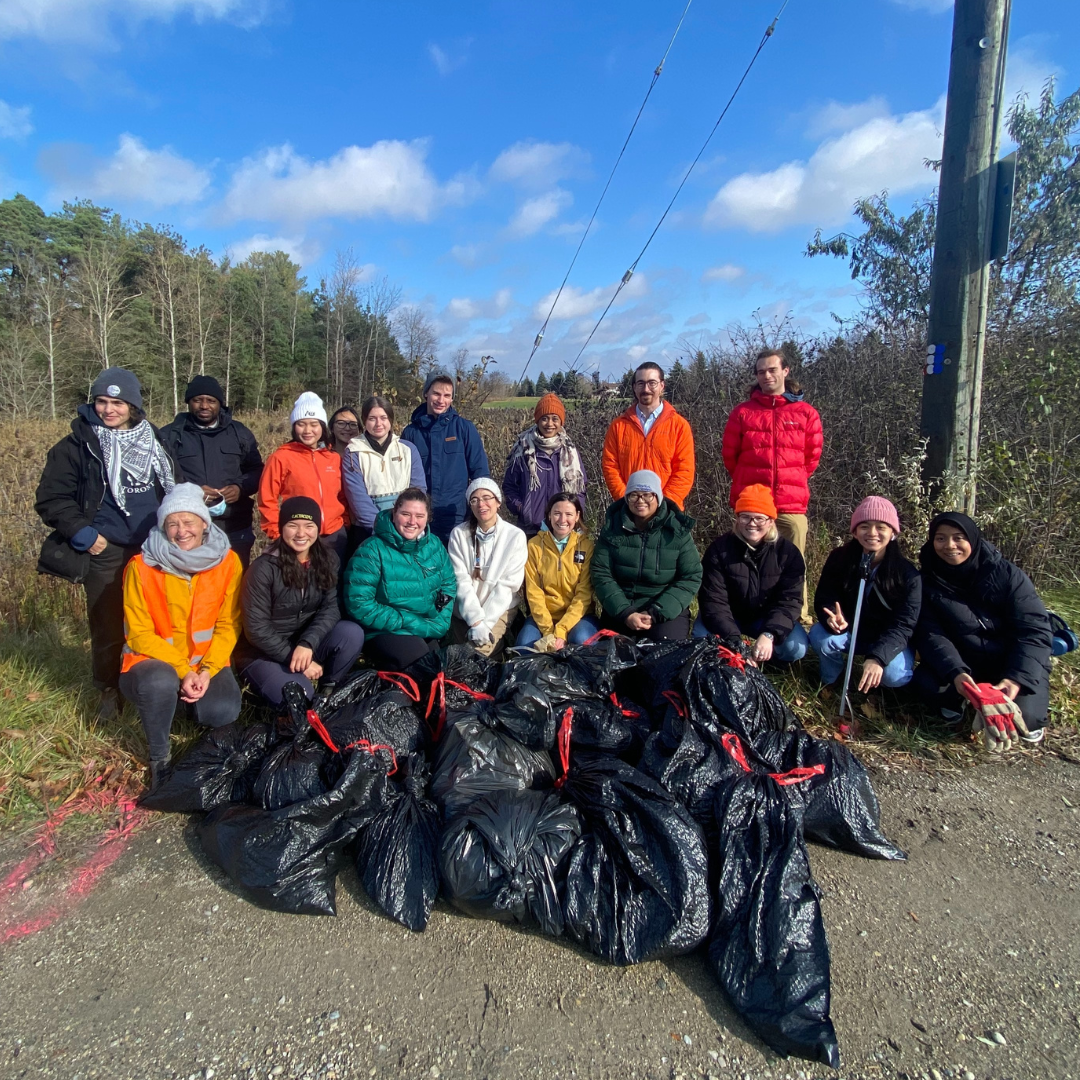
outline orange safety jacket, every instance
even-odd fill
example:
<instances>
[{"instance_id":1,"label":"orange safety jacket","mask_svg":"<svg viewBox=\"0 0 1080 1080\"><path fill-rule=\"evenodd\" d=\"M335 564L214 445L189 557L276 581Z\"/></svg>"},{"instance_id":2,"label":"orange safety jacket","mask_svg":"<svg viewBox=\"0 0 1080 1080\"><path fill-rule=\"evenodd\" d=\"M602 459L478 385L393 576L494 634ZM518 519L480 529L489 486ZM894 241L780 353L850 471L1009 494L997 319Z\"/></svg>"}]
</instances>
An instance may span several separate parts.
<instances>
[{"instance_id":1,"label":"orange safety jacket","mask_svg":"<svg viewBox=\"0 0 1080 1080\"><path fill-rule=\"evenodd\" d=\"M230 550L218 565L194 575L193 589L186 627L186 652L191 670L197 670L212 641L230 590L239 576L240 564L235 552ZM125 573L125 580L137 574L149 617L156 635L175 647L173 621L170 615L166 594L166 572L147 565L141 553L131 560ZM125 612L125 643L122 651L121 672L128 672L133 666L151 657L134 651L129 644L131 633L128 619ZM125 608L127 604L129 590L125 587Z\"/></svg>"}]
</instances>

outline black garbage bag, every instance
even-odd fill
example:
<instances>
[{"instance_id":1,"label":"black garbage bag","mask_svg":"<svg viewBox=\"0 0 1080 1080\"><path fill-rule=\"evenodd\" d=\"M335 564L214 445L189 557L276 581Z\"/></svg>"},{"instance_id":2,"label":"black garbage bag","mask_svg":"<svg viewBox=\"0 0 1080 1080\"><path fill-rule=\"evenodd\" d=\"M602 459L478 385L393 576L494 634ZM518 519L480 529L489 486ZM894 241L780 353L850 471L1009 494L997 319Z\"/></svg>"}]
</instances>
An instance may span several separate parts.
<instances>
[{"instance_id":1,"label":"black garbage bag","mask_svg":"<svg viewBox=\"0 0 1080 1080\"><path fill-rule=\"evenodd\" d=\"M446 817L451 819L480 797L502 790L551 789L556 772L550 756L545 750L529 749L512 736L490 725L490 716L480 716L472 712L463 714L448 725L439 746L434 766L430 791L431 797L442 806Z\"/></svg>"},{"instance_id":2,"label":"black garbage bag","mask_svg":"<svg viewBox=\"0 0 1080 1080\"><path fill-rule=\"evenodd\" d=\"M424 724L407 695L400 690L389 689L354 702L346 703L332 713L322 712L321 719L331 741L340 751L364 739L372 745L387 745L392 747L397 755L404 757L421 750L425 740Z\"/></svg>"},{"instance_id":3,"label":"black garbage bag","mask_svg":"<svg viewBox=\"0 0 1080 1080\"><path fill-rule=\"evenodd\" d=\"M427 797L428 765L422 754L415 754L402 761L399 773L378 786L373 795L371 811L364 819L357 836L356 869L365 892L382 911L411 930L421 931L425 929L439 891L438 851L443 818L438 806Z\"/></svg>"},{"instance_id":4,"label":"black garbage bag","mask_svg":"<svg viewBox=\"0 0 1080 1080\"><path fill-rule=\"evenodd\" d=\"M560 703L587 697L606 699L615 689L615 679L620 672L634 666L638 659L638 648L630 638L604 631L590 645L568 646L557 653L529 653L502 663L496 696L501 700L511 697L523 686L530 686L546 695L556 708Z\"/></svg>"},{"instance_id":5,"label":"black garbage bag","mask_svg":"<svg viewBox=\"0 0 1080 1080\"><path fill-rule=\"evenodd\" d=\"M420 690L419 706L428 725L433 743L438 743L446 726L448 714L467 709L479 700L492 700L495 686L498 681L499 665L493 663L469 646L461 645L430 652L409 666L407 674L417 682Z\"/></svg>"},{"instance_id":6,"label":"black garbage bag","mask_svg":"<svg viewBox=\"0 0 1080 1080\"><path fill-rule=\"evenodd\" d=\"M576 809L553 792L502 790L474 801L447 825L440 849L440 865L445 893L454 905L471 916L539 926L543 933L557 937L564 929L559 893L568 851L580 835L581 825Z\"/></svg>"},{"instance_id":7,"label":"black garbage bag","mask_svg":"<svg viewBox=\"0 0 1080 1080\"><path fill-rule=\"evenodd\" d=\"M342 707L377 695L393 687L399 688L413 703L420 703L420 693L418 685L411 676L400 672L379 671L372 668L362 668L352 673L332 690L329 695L317 694L311 706L321 717L326 717Z\"/></svg>"},{"instance_id":8,"label":"black garbage bag","mask_svg":"<svg viewBox=\"0 0 1080 1080\"><path fill-rule=\"evenodd\" d=\"M359 749L352 753L343 775L333 789L311 799L269 811L257 807L241 805L222 806L210 812L200 824L199 835L204 851L253 901L272 910L300 914L335 914L335 878L344 858L344 848L352 840L369 809L372 798L384 784L389 761L384 753L373 755Z\"/></svg>"},{"instance_id":9,"label":"black garbage bag","mask_svg":"<svg viewBox=\"0 0 1080 1080\"><path fill-rule=\"evenodd\" d=\"M283 697L288 713L288 727L279 725L279 736L291 731L291 736L277 743L265 757L253 786L252 799L264 809L272 810L311 799L330 790L341 775L341 767L334 764L334 752L325 738L325 732L317 715L312 711L302 688L298 683L290 682L283 687Z\"/></svg>"},{"instance_id":10,"label":"black garbage bag","mask_svg":"<svg viewBox=\"0 0 1080 1080\"><path fill-rule=\"evenodd\" d=\"M572 700L573 716L571 743L576 748L603 750L617 754L632 762L636 761L652 731L652 725L648 714L641 706L612 694L608 699L582 698Z\"/></svg>"},{"instance_id":11,"label":"black garbage bag","mask_svg":"<svg viewBox=\"0 0 1080 1080\"><path fill-rule=\"evenodd\" d=\"M818 896L801 831L798 809L788 800L787 790L766 774L745 772L724 781L717 790L715 809L718 841L714 856L718 864L717 909L709 946L709 964L736 1011L762 1040L779 1053L792 1054L839 1069L839 1047L830 1017L830 957Z\"/></svg>"},{"instance_id":12,"label":"black garbage bag","mask_svg":"<svg viewBox=\"0 0 1080 1080\"><path fill-rule=\"evenodd\" d=\"M719 752L711 740L702 736L693 725L685 702L675 691L666 691L669 702L661 729L648 737L638 765L643 772L657 781L689 810L694 819L708 832L714 821L714 804L717 785L730 771L719 759Z\"/></svg>"},{"instance_id":13,"label":"black garbage bag","mask_svg":"<svg viewBox=\"0 0 1080 1080\"><path fill-rule=\"evenodd\" d=\"M567 932L592 952L614 964L631 964L689 951L702 942L708 933L710 908L707 880L707 858L702 831L684 807L658 783L620 759L586 751L574 752L569 769L561 779L563 796L577 807L583 822L582 835L571 850L564 891L563 908ZM566 745L560 732L560 748Z\"/></svg>"},{"instance_id":14,"label":"black garbage bag","mask_svg":"<svg viewBox=\"0 0 1080 1080\"><path fill-rule=\"evenodd\" d=\"M243 725L233 723L222 727L207 730L196 744L181 758L172 763L166 775L157 788L141 797L138 804L148 809L167 812L186 813L205 811L230 802L246 802L252 799L254 784L271 740L271 732L266 724Z\"/></svg>"},{"instance_id":15,"label":"black garbage bag","mask_svg":"<svg viewBox=\"0 0 1080 1080\"><path fill-rule=\"evenodd\" d=\"M672 640L655 643L642 643L639 647L640 660L635 666L621 673L617 680L617 690L620 696L639 702L659 716L663 715L666 708L664 694L668 691L683 692L681 674L687 663L694 655L710 649L707 639L690 639L680 641Z\"/></svg>"}]
</instances>

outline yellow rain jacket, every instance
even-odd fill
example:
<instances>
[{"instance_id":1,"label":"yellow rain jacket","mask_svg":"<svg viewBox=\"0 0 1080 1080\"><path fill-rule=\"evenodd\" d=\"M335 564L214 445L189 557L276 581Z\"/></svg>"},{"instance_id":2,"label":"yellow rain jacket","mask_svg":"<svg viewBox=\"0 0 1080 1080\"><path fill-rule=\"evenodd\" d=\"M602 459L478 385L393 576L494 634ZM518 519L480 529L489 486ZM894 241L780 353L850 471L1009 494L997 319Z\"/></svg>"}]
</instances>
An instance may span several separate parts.
<instances>
[{"instance_id":1,"label":"yellow rain jacket","mask_svg":"<svg viewBox=\"0 0 1080 1080\"><path fill-rule=\"evenodd\" d=\"M529 540L525 573L525 591L530 613L542 635L564 638L583 616L593 612L594 596L591 581L592 539L577 530L571 533L564 550L560 553L552 535L545 529Z\"/></svg>"},{"instance_id":2,"label":"yellow rain jacket","mask_svg":"<svg viewBox=\"0 0 1080 1080\"><path fill-rule=\"evenodd\" d=\"M122 658L122 672L145 659L157 659L170 664L181 678L194 670L204 671L212 676L228 666L242 626L240 595L242 568L238 556L230 549L220 564L187 580L146 565L140 553L129 562L124 575L124 608L126 640Z\"/></svg>"}]
</instances>

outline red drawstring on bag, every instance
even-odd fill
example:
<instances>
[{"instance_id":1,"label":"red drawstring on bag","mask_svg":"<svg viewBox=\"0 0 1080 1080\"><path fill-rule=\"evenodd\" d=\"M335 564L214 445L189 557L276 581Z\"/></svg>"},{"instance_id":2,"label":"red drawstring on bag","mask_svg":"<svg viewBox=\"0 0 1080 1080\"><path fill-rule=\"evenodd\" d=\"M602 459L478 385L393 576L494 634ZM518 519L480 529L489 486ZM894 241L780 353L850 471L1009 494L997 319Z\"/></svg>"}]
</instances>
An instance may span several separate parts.
<instances>
[{"instance_id":1,"label":"red drawstring on bag","mask_svg":"<svg viewBox=\"0 0 1080 1080\"><path fill-rule=\"evenodd\" d=\"M308 709L306 715L307 722L319 737L330 750L335 753L340 752L318 714L314 709Z\"/></svg>"},{"instance_id":2,"label":"red drawstring on bag","mask_svg":"<svg viewBox=\"0 0 1080 1080\"><path fill-rule=\"evenodd\" d=\"M606 629L601 629L587 639L581 645L588 646L599 640L606 638L611 638L621 636L618 632Z\"/></svg>"},{"instance_id":3,"label":"red drawstring on bag","mask_svg":"<svg viewBox=\"0 0 1080 1080\"><path fill-rule=\"evenodd\" d=\"M395 751L391 746L384 744L372 744L368 739L360 739L346 746L344 750L359 749L373 756L380 751L387 751L390 755L392 767L387 772L388 777L394 775L398 769L398 764Z\"/></svg>"},{"instance_id":4,"label":"red drawstring on bag","mask_svg":"<svg viewBox=\"0 0 1080 1080\"><path fill-rule=\"evenodd\" d=\"M425 713L425 719L432 730L433 740L437 743L440 739L445 725L447 712L445 700L445 690L447 685L464 692L477 701L481 700L494 701L494 696L474 690L468 686L446 678L444 671L440 671L432 682ZM438 694L439 710L437 723L432 727L431 717L435 704L436 694Z\"/></svg>"},{"instance_id":5,"label":"red drawstring on bag","mask_svg":"<svg viewBox=\"0 0 1080 1080\"><path fill-rule=\"evenodd\" d=\"M573 707L568 707L563 715L557 735L556 742L560 764L562 769L562 775L556 779L554 785L557 789L561 789L565 782L568 774L570 761L570 743L573 714Z\"/></svg>"},{"instance_id":6,"label":"red drawstring on bag","mask_svg":"<svg viewBox=\"0 0 1080 1080\"><path fill-rule=\"evenodd\" d=\"M396 686L415 703L419 703L421 698L420 690L416 682L411 676L400 672L378 671L376 676Z\"/></svg>"},{"instance_id":7,"label":"red drawstring on bag","mask_svg":"<svg viewBox=\"0 0 1080 1080\"><path fill-rule=\"evenodd\" d=\"M662 697L667 700L675 709L680 718L685 719L688 715L688 709L684 699L677 691L672 690L662 691Z\"/></svg>"},{"instance_id":8,"label":"red drawstring on bag","mask_svg":"<svg viewBox=\"0 0 1080 1080\"><path fill-rule=\"evenodd\" d=\"M769 773L768 776L781 786L790 786L804 782L815 776L823 775L825 771L825 765L820 763L816 765L797 767L784 773ZM733 759L748 773L753 771L747 759L745 750L739 737L731 732L722 736L722 744Z\"/></svg>"},{"instance_id":9,"label":"red drawstring on bag","mask_svg":"<svg viewBox=\"0 0 1080 1080\"><path fill-rule=\"evenodd\" d=\"M717 648L719 657L727 662L729 666L736 668L741 671L745 671L745 658L740 654L732 651L721 644L717 644Z\"/></svg>"}]
</instances>

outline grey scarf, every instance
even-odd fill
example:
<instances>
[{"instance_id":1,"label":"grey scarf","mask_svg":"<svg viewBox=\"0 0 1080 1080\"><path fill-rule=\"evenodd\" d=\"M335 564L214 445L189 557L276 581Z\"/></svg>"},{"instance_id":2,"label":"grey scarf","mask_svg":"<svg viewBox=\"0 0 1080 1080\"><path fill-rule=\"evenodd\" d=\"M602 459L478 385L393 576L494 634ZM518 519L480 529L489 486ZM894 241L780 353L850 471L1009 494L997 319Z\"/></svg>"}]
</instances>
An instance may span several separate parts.
<instances>
[{"instance_id":1,"label":"grey scarf","mask_svg":"<svg viewBox=\"0 0 1080 1080\"><path fill-rule=\"evenodd\" d=\"M126 471L134 484L145 485L150 483L152 475L156 475L166 493L170 492L175 484L170 460L157 439L150 422L145 419L131 429L112 429L96 423L93 428L101 447L109 490L117 506L125 516L130 516L126 508L126 499L121 472Z\"/></svg>"},{"instance_id":2,"label":"grey scarf","mask_svg":"<svg viewBox=\"0 0 1080 1080\"><path fill-rule=\"evenodd\" d=\"M560 430L558 434L551 438L542 437L534 426L520 435L511 451L508 464L512 465L516 460L523 459L529 471L529 490L540 490L540 482L536 458L537 450L557 453L557 463L561 490L574 494L584 494L585 482L579 453L565 430Z\"/></svg>"},{"instance_id":3,"label":"grey scarf","mask_svg":"<svg viewBox=\"0 0 1080 1080\"><path fill-rule=\"evenodd\" d=\"M217 525L211 524L204 538L203 544L191 550L184 550L169 541L160 527L153 527L142 547L142 554L147 565L158 568L167 573L189 580L196 574L213 568L223 560L230 550L228 538Z\"/></svg>"}]
</instances>

